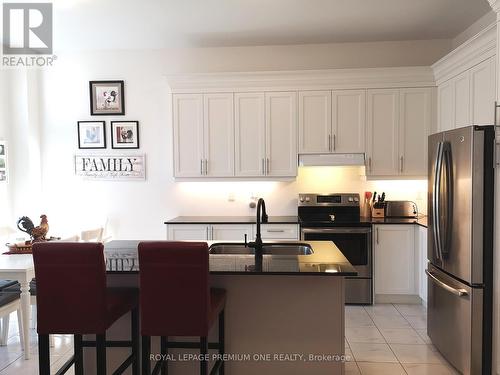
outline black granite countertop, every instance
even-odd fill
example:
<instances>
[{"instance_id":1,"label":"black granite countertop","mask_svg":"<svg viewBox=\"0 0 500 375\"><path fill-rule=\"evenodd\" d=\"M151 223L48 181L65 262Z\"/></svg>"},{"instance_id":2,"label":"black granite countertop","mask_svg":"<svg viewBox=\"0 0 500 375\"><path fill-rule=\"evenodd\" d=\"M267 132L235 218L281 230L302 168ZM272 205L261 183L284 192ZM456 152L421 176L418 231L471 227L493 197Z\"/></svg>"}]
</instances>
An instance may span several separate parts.
<instances>
[{"instance_id":1,"label":"black granite countertop","mask_svg":"<svg viewBox=\"0 0 500 375\"><path fill-rule=\"evenodd\" d=\"M428 227L427 220L427 216L421 216L417 218L377 218L365 217L361 217L361 222L375 224L416 224L426 228Z\"/></svg>"},{"instance_id":2,"label":"black granite countertop","mask_svg":"<svg viewBox=\"0 0 500 375\"><path fill-rule=\"evenodd\" d=\"M351 264L344 256L334 243L325 241L302 241L312 247L313 253L309 255L263 255L261 270L255 266L255 255L233 254L211 254L209 260L210 274L219 275L301 275L327 276L331 277L338 276L356 276L357 272ZM106 269L108 273L137 273L139 269L137 250L138 240L115 240L105 244ZM295 241L265 241L265 244L279 243L283 244L298 243ZM209 246L216 243L228 243L220 241L208 241ZM243 244L240 242L231 242L231 244Z\"/></svg>"},{"instance_id":3,"label":"black granite countertop","mask_svg":"<svg viewBox=\"0 0 500 375\"><path fill-rule=\"evenodd\" d=\"M256 224L256 215L253 216L179 216L173 219L164 222L164 224L234 224ZM298 224L298 216L269 216L267 224Z\"/></svg>"}]
</instances>

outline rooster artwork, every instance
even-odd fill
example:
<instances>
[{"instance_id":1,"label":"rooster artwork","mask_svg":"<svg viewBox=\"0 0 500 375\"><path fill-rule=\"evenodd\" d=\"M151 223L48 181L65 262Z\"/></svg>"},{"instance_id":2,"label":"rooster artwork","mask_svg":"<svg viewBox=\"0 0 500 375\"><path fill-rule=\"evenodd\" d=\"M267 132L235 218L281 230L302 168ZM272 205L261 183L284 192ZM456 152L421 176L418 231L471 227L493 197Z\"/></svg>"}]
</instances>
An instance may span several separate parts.
<instances>
[{"instance_id":1,"label":"rooster artwork","mask_svg":"<svg viewBox=\"0 0 500 375\"><path fill-rule=\"evenodd\" d=\"M41 220L40 225L35 227L31 219L25 216L21 217L17 222L18 229L30 235L31 239L31 243L42 242L46 240L46 235L49 229L48 221L46 215L40 215Z\"/></svg>"}]
</instances>

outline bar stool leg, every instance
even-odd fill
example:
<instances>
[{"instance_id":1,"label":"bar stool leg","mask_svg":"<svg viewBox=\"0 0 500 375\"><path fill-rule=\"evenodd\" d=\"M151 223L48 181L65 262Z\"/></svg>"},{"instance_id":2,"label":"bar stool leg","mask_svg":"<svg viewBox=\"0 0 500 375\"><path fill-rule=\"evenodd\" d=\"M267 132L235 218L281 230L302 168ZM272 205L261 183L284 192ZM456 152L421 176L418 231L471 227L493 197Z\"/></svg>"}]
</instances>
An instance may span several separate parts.
<instances>
[{"instance_id":1,"label":"bar stool leg","mask_svg":"<svg viewBox=\"0 0 500 375\"><path fill-rule=\"evenodd\" d=\"M161 364L160 373L162 375L167 375L168 373L168 361L167 357L168 351L168 337L161 336L161 341L161 345L160 343L161 349L162 365Z\"/></svg>"},{"instance_id":2,"label":"bar stool leg","mask_svg":"<svg viewBox=\"0 0 500 375\"><path fill-rule=\"evenodd\" d=\"M83 354L82 339L82 335L74 335L74 356L75 364L74 362L75 367L74 369L75 375L83 375Z\"/></svg>"},{"instance_id":3,"label":"bar stool leg","mask_svg":"<svg viewBox=\"0 0 500 375\"><path fill-rule=\"evenodd\" d=\"M106 375L106 338L105 334L100 334L96 335L96 344L97 364L97 375Z\"/></svg>"},{"instance_id":4,"label":"bar stool leg","mask_svg":"<svg viewBox=\"0 0 500 375\"><path fill-rule=\"evenodd\" d=\"M142 375L150 375L151 373L151 368L149 356L150 356L151 344L151 337L149 336L142 336Z\"/></svg>"},{"instance_id":5,"label":"bar stool leg","mask_svg":"<svg viewBox=\"0 0 500 375\"><path fill-rule=\"evenodd\" d=\"M222 310L219 315L218 327L219 333L218 331L219 337L219 354L223 355L225 352L225 321L224 310ZM224 375L225 371L224 367L225 363L222 359L221 364L218 371L219 375Z\"/></svg>"},{"instance_id":6,"label":"bar stool leg","mask_svg":"<svg viewBox=\"0 0 500 375\"><path fill-rule=\"evenodd\" d=\"M134 359L132 365L132 375L140 375L140 365L139 367L140 359L140 350L139 327L139 315L138 308L134 308L131 313L131 330L132 352L133 356L134 354Z\"/></svg>"},{"instance_id":7,"label":"bar stool leg","mask_svg":"<svg viewBox=\"0 0 500 375\"><path fill-rule=\"evenodd\" d=\"M204 356L208 353L208 344L207 337L200 337L200 353L203 357ZM208 373L208 362L204 360L204 357L200 362L200 374L203 375L207 375Z\"/></svg>"},{"instance_id":8,"label":"bar stool leg","mask_svg":"<svg viewBox=\"0 0 500 375\"><path fill-rule=\"evenodd\" d=\"M40 335L39 333L38 338L39 363L39 375L50 375L50 354L49 339L49 335L44 335L46 334Z\"/></svg>"}]
</instances>

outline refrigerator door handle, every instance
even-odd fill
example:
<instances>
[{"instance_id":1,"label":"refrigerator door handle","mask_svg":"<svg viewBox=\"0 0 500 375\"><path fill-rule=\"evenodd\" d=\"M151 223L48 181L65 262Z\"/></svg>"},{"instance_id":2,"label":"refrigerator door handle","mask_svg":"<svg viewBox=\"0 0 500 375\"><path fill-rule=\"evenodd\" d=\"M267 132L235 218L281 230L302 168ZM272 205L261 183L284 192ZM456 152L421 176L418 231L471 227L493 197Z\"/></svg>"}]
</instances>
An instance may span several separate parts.
<instances>
[{"instance_id":1,"label":"refrigerator door handle","mask_svg":"<svg viewBox=\"0 0 500 375\"><path fill-rule=\"evenodd\" d=\"M441 178L443 142L439 142L437 146L436 160L434 170L434 176L432 198L432 229L433 233L434 245L436 256L438 260L442 260L441 241L439 219L440 212L439 208L440 202Z\"/></svg>"},{"instance_id":2,"label":"refrigerator door handle","mask_svg":"<svg viewBox=\"0 0 500 375\"><path fill-rule=\"evenodd\" d=\"M446 207L446 211L443 232L444 230L444 237L442 241L441 250L441 255L443 254L447 255L450 249L451 233L451 227L450 222L452 222L453 214L453 189L451 157L451 146L449 142L444 142L442 150L444 163L445 173L445 185L446 201L445 203Z\"/></svg>"},{"instance_id":3,"label":"refrigerator door handle","mask_svg":"<svg viewBox=\"0 0 500 375\"><path fill-rule=\"evenodd\" d=\"M467 296L468 292L464 289L457 289L447 284L440 280L430 272L426 269L425 272L435 283L443 289L457 296L462 297Z\"/></svg>"}]
</instances>

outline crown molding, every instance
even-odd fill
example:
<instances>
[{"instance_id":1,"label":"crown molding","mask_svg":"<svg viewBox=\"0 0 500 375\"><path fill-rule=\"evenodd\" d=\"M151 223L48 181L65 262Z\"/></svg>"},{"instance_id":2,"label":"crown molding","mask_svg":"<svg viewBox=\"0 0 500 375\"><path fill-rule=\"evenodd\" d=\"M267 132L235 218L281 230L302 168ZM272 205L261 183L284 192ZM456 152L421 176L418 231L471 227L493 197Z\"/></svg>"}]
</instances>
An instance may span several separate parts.
<instances>
[{"instance_id":1,"label":"crown molding","mask_svg":"<svg viewBox=\"0 0 500 375\"><path fill-rule=\"evenodd\" d=\"M481 62L491 57L496 55L496 41L497 37L496 28L496 22L494 22L474 36L449 53L431 66L434 72L435 81L438 85L448 80ZM500 6L500 0L498 2Z\"/></svg>"},{"instance_id":2,"label":"crown molding","mask_svg":"<svg viewBox=\"0 0 500 375\"><path fill-rule=\"evenodd\" d=\"M430 67L393 67L387 68L343 69L286 71L239 72L221 73L203 73L172 75L166 77L172 93L232 92L250 92L254 91L293 90L351 89L374 88L421 87L435 86L433 71Z\"/></svg>"},{"instance_id":3,"label":"crown molding","mask_svg":"<svg viewBox=\"0 0 500 375\"><path fill-rule=\"evenodd\" d=\"M500 11L500 0L488 0L488 2L493 10L497 13L499 13Z\"/></svg>"}]
</instances>

